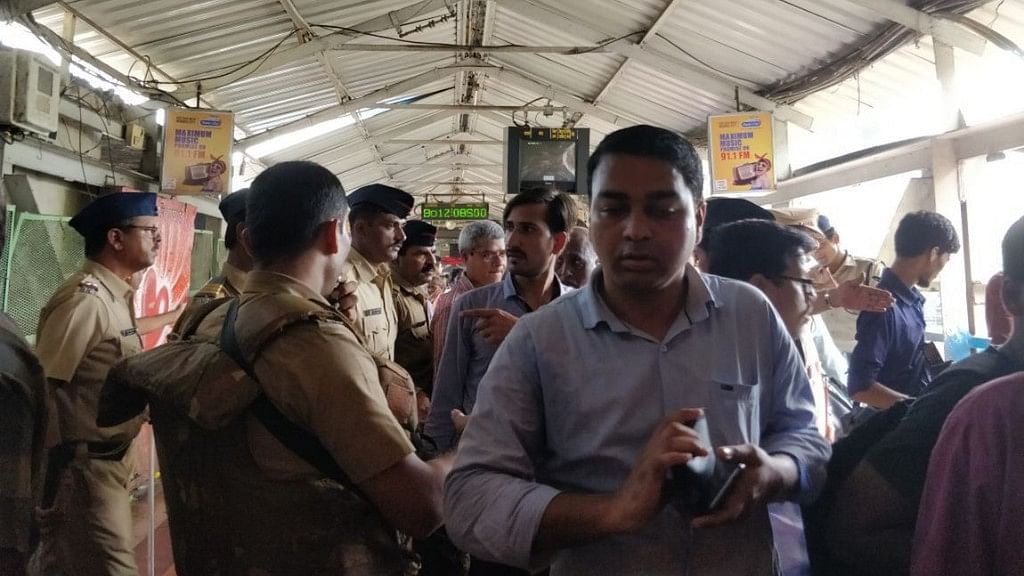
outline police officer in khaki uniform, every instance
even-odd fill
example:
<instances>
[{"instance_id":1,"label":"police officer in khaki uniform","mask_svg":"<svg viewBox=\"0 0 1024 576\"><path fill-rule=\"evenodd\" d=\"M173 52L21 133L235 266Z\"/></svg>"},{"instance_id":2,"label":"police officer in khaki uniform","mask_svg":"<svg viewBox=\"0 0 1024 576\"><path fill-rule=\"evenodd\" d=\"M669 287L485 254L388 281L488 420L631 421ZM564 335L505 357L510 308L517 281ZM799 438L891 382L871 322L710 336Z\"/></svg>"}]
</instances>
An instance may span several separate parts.
<instances>
[{"instance_id":1,"label":"police officer in khaki uniform","mask_svg":"<svg viewBox=\"0 0 1024 576\"><path fill-rule=\"evenodd\" d=\"M417 388L420 422L425 421L433 382L433 342L430 327L430 308L428 296L429 285L436 272L435 240L437 231L436 227L422 220L410 220L404 226L405 239L396 261L391 265L394 284L393 295L397 313L398 333L395 349L395 361L409 372Z\"/></svg>"},{"instance_id":2,"label":"police officer in khaki uniform","mask_svg":"<svg viewBox=\"0 0 1024 576\"><path fill-rule=\"evenodd\" d=\"M110 367L121 359L141 351L142 345L133 310L132 274L153 265L161 242L155 193L114 193L96 199L71 220L70 225L85 238L86 264L62 284L41 311L36 350L55 398L60 444L51 449L47 484L51 484L51 476L60 482L55 502L45 510L41 556L45 574L106 575L136 576L128 486L133 470L130 446L141 425L140 417L111 428L99 428L96 423L98 396Z\"/></svg>"},{"instance_id":3,"label":"police officer in khaki uniform","mask_svg":"<svg viewBox=\"0 0 1024 576\"><path fill-rule=\"evenodd\" d=\"M248 188L227 195L219 204L219 209L224 219L226 226L224 242L229 253L219 275L211 279L193 296L192 303L198 305L223 297L238 297L244 287L246 275L252 267L252 259L244 245L239 240L245 228L246 214L246 199L248 195Z\"/></svg>"},{"instance_id":4,"label":"police officer in khaki uniform","mask_svg":"<svg viewBox=\"0 0 1024 576\"><path fill-rule=\"evenodd\" d=\"M855 281L876 287L886 266L880 261L854 256L841 248L839 234L825 215L818 215L818 229L822 231L825 240L821 242L821 249L830 272L838 284L842 284L849 281ZM856 343L856 321L859 313L840 307L835 307L822 313L822 317L832 334L837 346L845 353L851 353Z\"/></svg>"},{"instance_id":5,"label":"police officer in khaki uniform","mask_svg":"<svg viewBox=\"0 0 1024 576\"><path fill-rule=\"evenodd\" d=\"M403 221L412 210L414 200L412 196L402 190L381 184L372 184L358 189L349 196L349 220L352 237L352 248L349 258L349 269L345 279L357 282L356 326L360 331L365 344L371 353L390 360L395 359L395 344L398 333L397 315L393 295L393 285L389 264L396 259L404 241Z\"/></svg>"},{"instance_id":6,"label":"police officer in khaki uniform","mask_svg":"<svg viewBox=\"0 0 1024 576\"><path fill-rule=\"evenodd\" d=\"M255 263L239 302L235 331L243 356L259 349L251 364L261 391L285 418L313 435L349 480L339 485L283 444L250 410L217 432L205 427L196 451L185 449L160 454L189 460L197 451L217 455L192 466L173 461L162 462L167 471L178 471L167 499L185 498L188 506L168 506L177 563L195 574L344 574L348 576L402 576L415 573L415 563L397 539L395 530L424 538L441 523L443 480L451 466L451 454L426 462L417 457L408 436L390 412L378 375L377 364L345 317L334 309L326 297L333 291L349 253L349 236L344 227L347 200L338 179L323 167L309 162L282 162L263 171L252 184L248 216L250 244ZM205 395L195 410L222 415L230 406L253 401L240 381L227 393ZM214 341L221 333L227 306L221 306L202 319L197 333ZM309 316L280 331L267 330L276 320L296 312ZM165 366L153 366L152 379L175 378ZM154 419L158 440L166 422ZM172 443L180 440L179 428L171 425ZM199 387L216 384L217 378L202 378ZM259 335L275 333L271 341ZM157 405L153 414L166 413ZM184 418L194 418L191 408Z\"/></svg>"},{"instance_id":7,"label":"police officer in khaki uniform","mask_svg":"<svg viewBox=\"0 0 1024 576\"><path fill-rule=\"evenodd\" d=\"M252 259L247 249L240 240L245 228L246 200L248 193L248 188L229 194L220 202L219 209L227 226L224 240L228 255L219 275L210 279L193 297L175 324L173 332L178 333L181 327L188 324L190 317L205 304L222 297L238 297L244 287L247 274L252 267Z\"/></svg>"},{"instance_id":8,"label":"police officer in khaki uniform","mask_svg":"<svg viewBox=\"0 0 1024 576\"><path fill-rule=\"evenodd\" d=\"M814 307L814 314L833 312L842 308L838 313L825 318L828 330L832 332L839 317L839 327L843 327L843 315L853 316L853 326L847 320L841 337L834 339L844 352L852 351L854 341L850 338L855 332L856 312L865 311L877 312L886 310L894 301L890 293L874 287L877 282L871 282L869 277L874 274L867 262L863 263L852 262L851 266L844 265L845 258L837 261L838 251L819 227L819 211L812 208L784 208L770 210L780 224L794 227L812 238L818 246L813 255L819 266L819 279L816 283L818 298Z\"/></svg>"}]
</instances>

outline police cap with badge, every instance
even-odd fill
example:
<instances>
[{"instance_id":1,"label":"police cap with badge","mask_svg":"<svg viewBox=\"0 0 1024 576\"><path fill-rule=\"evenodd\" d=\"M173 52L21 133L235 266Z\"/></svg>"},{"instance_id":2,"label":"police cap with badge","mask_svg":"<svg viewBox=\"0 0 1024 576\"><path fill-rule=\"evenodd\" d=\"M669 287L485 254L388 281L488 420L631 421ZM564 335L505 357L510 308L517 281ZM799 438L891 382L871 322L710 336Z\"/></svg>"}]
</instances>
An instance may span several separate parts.
<instances>
[{"instance_id":1,"label":"police cap with badge","mask_svg":"<svg viewBox=\"0 0 1024 576\"><path fill-rule=\"evenodd\" d=\"M227 223L232 224L236 224L245 221L246 215L246 205L249 189L243 188L233 193L226 195L221 201L218 206L220 212Z\"/></svg>"},{"instance_id":2,"label":"police cap with badge","mask_svg":"<svg viewBox=\"0 0 1024 576\"><path fill-rule=\"evenodd\" d=\"M157 198L156 193L134 192L117 192L98 197L84 208L68 223L85 238L94 238L105 233L112 228L132 218L158 215Z\"/></svg>"},{"instance_id":3,"label":"police cap with badge","mask_svg":"<svg viewBox=\"0 0 1024 576\"><path fill-rule=\"evenodd\" d=\"M820 237L824 236L824 231L819 228L819 213L817 209L811 208L778 208L771 211L777 222L782 225L796 227L811 233L816 237Z\"/></svg>"},{"instance_id":4,"label":"police cap with badge","mask_svg":"<svg viewBox=\"0 0 1024 576\"><path fill-rule=\"evenodd\" d=\"M425 221L421 220L411 220L406 222L403 228L406 238L403 244L403 248L414 246L433 247L436 240L437 228Z\"/></svg>"},{"instance_id":5,"label":"police cap with badge","mask_svg":"<svg viewBox=\"0 0 1024 576\"><path fill-rule=\"evenodd\" d=\"M218 207L227 226L227 228L224 239L225 245L228 249L233 248L237 240L237 225L246 221L246 205L249 189L243 188L233 193L229 194L222 199Z\"/></svg>"},{"instance_id":6,"label":"police cap with badge","mask_svg":"<svg viewBox=\"0 0 1024 576\"><path fill-rule=\"evenodd\" d=\"M407 217L413 208L414 200L412 196L403 190L382 184L371 184L357 189L347 196L348 204L351 210L356 210L368 208L374 209L380 212L391 214L403 219Z\"/></svg>"}]
</instances>

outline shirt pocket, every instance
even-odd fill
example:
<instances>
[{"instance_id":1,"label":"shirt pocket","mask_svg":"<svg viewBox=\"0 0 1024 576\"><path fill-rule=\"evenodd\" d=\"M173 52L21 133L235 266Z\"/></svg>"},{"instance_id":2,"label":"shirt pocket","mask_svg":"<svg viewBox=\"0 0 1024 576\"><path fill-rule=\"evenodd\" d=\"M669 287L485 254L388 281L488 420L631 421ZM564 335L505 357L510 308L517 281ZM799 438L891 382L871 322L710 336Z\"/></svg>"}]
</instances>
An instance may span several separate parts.
<instances>
[{"instance_id":1,"label":"shirt pocket","mask_svg":"<svg viewBox=\"0 0 1024 576\"><path fill-rule=\"evenodd\" d=\"M755 443L759 440L759 407L760 385L740 382L738 378L716 378L709 381L708 386L709 405L706 410L709 428L713 442L716 446L732 444Z\"/></svg>"}]
</instances>

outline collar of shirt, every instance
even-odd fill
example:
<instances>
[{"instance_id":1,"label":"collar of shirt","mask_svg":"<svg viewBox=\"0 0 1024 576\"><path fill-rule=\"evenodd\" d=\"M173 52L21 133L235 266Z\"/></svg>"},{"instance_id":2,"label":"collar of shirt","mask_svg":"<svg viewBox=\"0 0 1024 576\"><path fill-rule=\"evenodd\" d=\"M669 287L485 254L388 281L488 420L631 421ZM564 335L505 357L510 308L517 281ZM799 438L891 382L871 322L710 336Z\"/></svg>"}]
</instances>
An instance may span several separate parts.
<instances>
[{"instance_id":1,"label":"collar of shirt","mask_svg":"<svg viewBox=\"0 0 1024 576\"><path fill-rule=\"evenodd\" d=\"M506 272L501 280L502 294L505 299L518 299L526 305L525 300L519 296L513 276L510 272ZM551 301L553 301L563 294L573 290L559 281L556 275L555 281L552 287L553 292ZM526 306L527 310L530 310L529 306Z\"/></svg>"},{"instance_id":2,"label":"collar of shirt","mask_svg":"<svg viewBox=\"0 0 1024 576\"><path fill-rule=\"evenodd\" d=\"M323 296L301 281L287 275L274 272L254 270L247 275L244 293L281 293L293 295L318 303L326 307L331 306Z\"/></svg>"},{"instance_id":3,"label":"collar of shirt","mask_svg":"<svg viewBox=\"0 0 1024 576\"><path fill-rule=\"evenodd\" d=\"M467 292L476 288L472 282L464 272L456 279L454 284L445 290L446 293L452 291L457 294L461 294Z\"/></svg>"},{"instance_id":4,"label":"collar of shirt","mask_svg":"<svg viewBox=\"0 0 1024 576\"><path fill-rule=\"evenodd\" d=\"M110 293L113 297L122 297L128 299L132 298L134 290L130 283L119 277L112 271L100 263L87 259L83 267L83 271L96 277Z\"/></svg>"},{"instance_id":5,"label":"collar of shirt","mask_svg":"<svg viewBox=\"0 0 1024 576\"><path fill-rule=\"evenodd\" d=\"M222 274L225 278L228 284L236 290L240 290L245 286L247 273L246 272L227 262L224 262L222 269Z\"/></svg>"},{"instance_id":6,"label":"collar of shirt","mask_svg":"<svg viewBox=\"0 0 1024 576\"><path fill-rule=\"evenodd\" d=\"M916 288L906 286L900 278L890 269L886 269L883 273L878 285L878 287L889 291L899 300L908 305L917 306L922 306L925 300L922 294Z\"/></svg>"},{"instance_id":7,"label":"collar of shirt","mask_svg":"<svg viewBox=\"0 0 1024 576\"><path fill-rule=\"evenodd\" d=\"M670 339L683 330L710 317L710 311L720 305L714 294L713 289L697 269L688 264L685 271L685 279L687 283L687 300L667 338ZM604 322L613 332L632 332L636 331L616 316L608 307L600 293L600 287L604 284L603 271L599 266L586 287L580 289L579 303L584 329L592 330ZM678 325L684 321L685 325Z\"/></svg>"},{"instance_id":8,"label":"collar of shirt","mask_svg":"<svg viewBox=\"0 0 1024 576\"><path fill-rule=\"evenodd\" d=\"M414 285L406 280L392 267L391 272L392 278L396 286L403 292L409 295L426 298L426 284Z\"/></svg>"},{"instance_id":9,"label":"collar of shirt","mask_svg":"<svg viewBox=\"0 0 1024 576\"><path fill-rule=\"evenodd\" d=\"M348 260L354 271L357 280L363 282L372 282L378 278L390 275L390 267L387 263L376 266L372 264L353 247L349 252Z\"/></svg>"}]
</instances>

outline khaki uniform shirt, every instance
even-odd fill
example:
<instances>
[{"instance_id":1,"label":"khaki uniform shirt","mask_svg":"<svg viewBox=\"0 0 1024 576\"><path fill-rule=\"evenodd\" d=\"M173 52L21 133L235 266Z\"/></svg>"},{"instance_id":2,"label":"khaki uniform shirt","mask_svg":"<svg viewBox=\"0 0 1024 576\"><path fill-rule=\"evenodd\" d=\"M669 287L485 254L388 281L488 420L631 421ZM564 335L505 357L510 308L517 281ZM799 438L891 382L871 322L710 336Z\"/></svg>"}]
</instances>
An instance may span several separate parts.
<instances>
[{"instance_id":1,"label":"khaki uniform shirt","mask_svg":"<svg viewBox=\"0 0 1024 576\"><path fill-rule=\"evenodd\" d=\"M247 273L225 261L222 267L221 274L209 280L191 299L171 332L179 333L182 326L186 326L190 318L204 305L214 300L226 297L238 297L245 285Z\"/></svg>"},{"instance_id":2,"label":"khaki uniform shirt","mask_svg":"<svg viewBox=\"0 0 1024 576\"><path fill-rule=\"evenodd\" d=\"M837 347L845 354L850 354L856 343L856 325L858 314L838 307L821 313L821 317L824 321ZM862 258L857 258L847 253L843 263L837 272L833 273L833 277L838 285L855 278L863 278L866 272L869 276L867 285L876 286L885 267L879 262Z\"/></svg>"},{"instance_id":3,"label":"khaki uniform shirt","mask_svg":"<svg viewBox=\"0 0 1024 576\"><path fill-rule=\"evenodd\" d=\"M432 392L433 372L433 341L430 327L429 302L426 285L414 286L404 280L397 272L393 271L394 284L393 295L396 309L398 332L395 348L395 361L410 373L416 386L428 394Z\"/></svg>"},{"instance_id":4,"label":"khaki uniform shirt","mask_svg":"<svg viewBox=\"0 0 1024 576\"><path fill-rule=\"evenodd\" d=\"M130 284L102 265L88 260L81 270L70 277L60 286L41 312L37 335L36 352L48 378L60 382L54 392L61 441L103 442L129 444L141 427L141 417L111 428L99 428L96 424L98 397L109 370L115 363L142 350L142 341L136 326L133 305L133 290Z\"/></svg>"},{"instance_id":5,"label":"khaki uniform shirt","mask_svg":"<svg viewBox=\"0 0 1024 576\"><path fill-rule=\"evenodd\" d=\"M375 362L350 329L340 322L292 326L284 336L272 341L259 355L254 366L262 390L287 418L313 433L330 453L354 483L361 483L394 465L415 450L407 434L391 414L380 383ZM257 464L268 478L281 481L320 478L322 474L279 442L254 416L248 416L249 447ZM239 335L240 339L246 301L258 295L283 293L301 296L331 309L325 298L299 281L287 276L270 272L254 271L249 274L239 313ZM218 338L227 308L222 306L208 316L200 325L197 334L205 338Z\"/></svg>"},{"instance_id":6,"label":"khaki uniform shirt","mask_svg":"<svg viewBox=\"0 0 1024 576\"><path fill-rule=\"evenodd\" d=\"M34 511L41 495L47 420L49 410L45 377L38 361L12 321L6 315L0 314L0 548L16 549L26 554L29 550Z\"/></svg>"},{"instance_id":7,"label":"khaki uniform shirt","mask_svg":"<svg viewBox=\"0 0 1024 576\"><path fill-rule=\"evenodd\" d=\"M225 262L222 267L221 274L209 280L193 297L193 302L200 304L224 297L236 297L240 295L245 285L246 273L240 269L229 263Z\"/></svg>"},{"instance_id":8,"label":"khaki uniform shirt","mask_svg":"<svg viewBox=\"0 0 1024 576\"><path fill-rule=\"evenodd\" d=\"M356 325L359 330L369 351L390 360L395 360L395 344L398 332L396 310L392 292L393 286L389 265L384 264L377 266L372 265L356 250L352 249L348 258L350 266L345 280L358 282L357 294L358 302L356 307L357 319Z\"/></svg>"}]
</instances>

